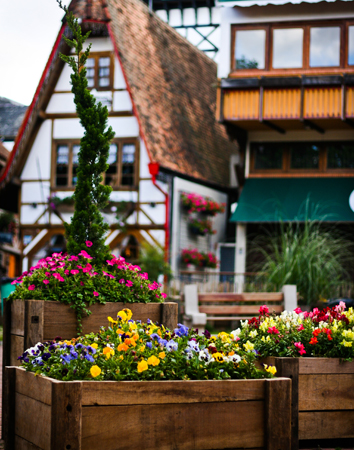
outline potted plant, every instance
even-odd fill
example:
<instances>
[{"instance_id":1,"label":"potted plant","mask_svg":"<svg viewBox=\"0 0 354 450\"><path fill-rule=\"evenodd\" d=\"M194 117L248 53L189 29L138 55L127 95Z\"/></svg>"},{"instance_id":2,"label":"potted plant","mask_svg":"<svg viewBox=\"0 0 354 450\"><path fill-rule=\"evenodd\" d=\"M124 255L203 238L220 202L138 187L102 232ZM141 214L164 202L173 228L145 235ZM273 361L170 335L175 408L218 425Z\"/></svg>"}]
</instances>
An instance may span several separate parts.
<instances>
[{"instance_id":1,"label":"potted plant","mask_svg":"<svg viewBox=\"0 0 354 450\"><path fill-rule=\"evenodd\" d=\"M97 333L66 341L60 340L36 344L21 356L22 368L7 367L5 373L6 390L4 400L8 413L5 418L5 436L7 448L11 448L15 440L18 446L24 443L42 448L79 448L96 449L100 446L106 449L122 448L132 450L138 448L143 440L145 449L186 449L193 435L193 448L204 449L251 448L284 449L290 446L290 402L291 380L273 378L275 367L256 368L255 353L241 348L227 332L212 338L206 331L202 336L180 324L173 331L152 322L142 323L133 320L130 309L123 309L114 318L108 317L109 325ZM39 433L36 424L39 418L45 432ZM17 399L21 396L21 408Z\"/></svg>"},{"instance_id":2,"label":"potted plant","mask_svg":"<svg viewBox=\"0 0 354 450\"><path fill-rule=\"evenodd\" d=\"M226 204L224 203L218 203L214 201L210 198L201 196L200 194L183 192L181 195L181 202L183 207L190 213L195 212L199 212L208 215L214 216L219 213L224 213Z\"/></svg>"},{"instance_id":3,"label":"potted plant","mask_svg":"<svg viewBox=\"0 0 354 450\"><path fill-rule=\"evenodd\" d=\"M280 316L270 314L267 306L261 306L259 317L242 322L242 327L232 333L243 347L257 351L264 359L265 363L275 365L280 376L289 376L293 379L292 396L292 450L299 448L299 440L330 439L353 438L354 401L350 394L354 381L354 308L345 311L345 303L341 302L338 306L321 310L316 308L309 312L303 312L300 307L291 312L284 311ZM341 424L340 428L336 427L337 422Z\"/></svg>"},{"instance_id":4,"label":"potted plant","mask_svg":"<svg viewBox=\"0 0 354 450\"><path fill-rule=\"evenodd\" d=\"M197 249L196 248L194 249L182 249L181 257L181 261L187 268L191 270L195 270L197 268L202 269L204 266L204 257L202 253Z\"/></svg>"},{"instance_id":5,"label":"potted plant","mask_svg":"<svg viewBox=\"0 0 354 450\"><path fill-rule=\"evenodd\" d=\"M190 217L188 221L189 227L191 231L193 234L202 236L215 234L217 230L213 230L211 221L207 219L202 219L194 218Z\"/></svg>"}]
</instances>

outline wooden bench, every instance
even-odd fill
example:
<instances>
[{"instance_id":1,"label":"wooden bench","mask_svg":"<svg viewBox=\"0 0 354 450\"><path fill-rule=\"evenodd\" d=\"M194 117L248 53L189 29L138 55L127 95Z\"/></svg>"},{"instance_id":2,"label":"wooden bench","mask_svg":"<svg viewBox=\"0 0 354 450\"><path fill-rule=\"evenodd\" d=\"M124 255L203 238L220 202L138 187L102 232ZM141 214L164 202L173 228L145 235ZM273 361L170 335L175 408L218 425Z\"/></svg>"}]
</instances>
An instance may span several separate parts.
<instances>
[{"instance_id":1,"label":"wooden bench","mask_svg":"<svg viewBox=\"0 0 354 450\"><path fill-rule=\"evenodd\" d=\"M278 314L285 310L294 310L297 306L297 294L295 285L289 285L283 286L282 292L262 293L197 293L197 285L184 285L185 312L184 319L186 324L200 330L204 328L207 321L234 321L250 319L259 315L259 309L262 304L268 306L270 312L274 312Z\"/></svg>"}]
</instances>

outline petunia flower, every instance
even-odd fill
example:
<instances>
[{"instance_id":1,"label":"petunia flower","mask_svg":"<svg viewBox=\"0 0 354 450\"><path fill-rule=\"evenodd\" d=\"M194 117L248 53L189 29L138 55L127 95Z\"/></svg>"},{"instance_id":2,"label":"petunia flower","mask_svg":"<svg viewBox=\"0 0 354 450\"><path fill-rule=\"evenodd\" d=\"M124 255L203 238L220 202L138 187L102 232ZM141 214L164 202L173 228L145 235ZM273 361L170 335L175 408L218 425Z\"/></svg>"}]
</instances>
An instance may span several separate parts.
<instances>
[{"instance_id":1,"label":"petunia flower","mask_svg":"<svg viewBox=\"0 0 354 450\"><path fill-rule=\"evenodd\" d=\"M33 284L31 285L29 285L28 290L32 291L33 290L35 289L35 285Z\"/></svg>"},{"instance_id":2,"label":"petunia flower","mask_svg":"<svg viewBox=\"0 0 354 450\"><path fill-rule=\"evenodd\" d=\"M85 243L87 247L90 247L94 244L90 241L86 241Z\"/></svg>"},{"instance_id":3,"label":"petunia flower","mask_svg":"<svg viewBox=\"0 0 354 450\"><path fill-rule=\"evenodd\" d=\"M93 295L96 297L99 296L99 293L95 291L93 291Z\"/></svg>"}]
</instances>

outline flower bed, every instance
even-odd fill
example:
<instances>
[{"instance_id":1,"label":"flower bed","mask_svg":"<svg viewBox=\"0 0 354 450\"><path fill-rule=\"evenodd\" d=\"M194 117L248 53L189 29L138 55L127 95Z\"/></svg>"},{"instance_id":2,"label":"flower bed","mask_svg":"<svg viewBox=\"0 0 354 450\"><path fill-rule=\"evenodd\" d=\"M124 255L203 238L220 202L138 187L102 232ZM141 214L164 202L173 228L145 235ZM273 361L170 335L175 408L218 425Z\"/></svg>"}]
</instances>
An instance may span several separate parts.
<instances>
[{"instance_id":1,"label":"flower bed","mask_svg":"<svg viewBox=\"0 0 354 450\"><path fill-rule=\"evenodd\" d=\"M222 332L215 338L207 334L200 336L182 325L171 331L150 321L146 324L131 321L131 311L126 309L119 312L116 320L109 317L109 326L96 334L91 334L68 341L54 341L36 345L20 357L27 372L22 368L7 367L5 371L5 441L8 449L30 443L41 449L74 448L96 449L101 447L107 450L121 448L126 450L139 448L143 443L144 449L225 449L236 448L269 449L290 448L290 399L291 383L289 379L273 378L274 368L257 369L255 365L255 353L241 348L231 335Z\"/></svg>"},{"instance_id":2,"label":"flower bed","mask_svg":"<svg viewBox=\"0 0 354 450\"><path fill-rule=\"evenodd\" d=\"M333 447L338 439L354 438L354 398L352 394L354 383L354 362L350 362L354 357L354 308L344 311L345 306L342 302L339 306L321 311L316 308L311 312L302 312L299 307L293 312L284 312L279 317L269 316L267 307L261 307L259 317L242 323L242 329L235 330L232 334L238 337L244 348L257 350L264 358L263 363L275 365L279 376L292 377L292 450L299 449L299 440L328 439L333 440Z\"/></svg>"}]
</instances>

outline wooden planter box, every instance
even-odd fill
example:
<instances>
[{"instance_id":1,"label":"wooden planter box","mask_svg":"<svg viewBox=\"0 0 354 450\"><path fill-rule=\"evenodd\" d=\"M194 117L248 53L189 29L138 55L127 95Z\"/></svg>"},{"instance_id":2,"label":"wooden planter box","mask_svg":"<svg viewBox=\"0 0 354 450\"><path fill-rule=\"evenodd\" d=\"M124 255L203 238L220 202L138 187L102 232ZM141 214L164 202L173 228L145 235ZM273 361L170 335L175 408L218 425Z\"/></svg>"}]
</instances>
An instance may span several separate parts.
<instances>
[{"instance_id":1,"label":"wooden planter box","mask_svg":"<svg viewBox=\"0 0 354 450\"><path fill-rule=\"evenodd\" d=\"M75 311L68 306L58 302L38 300L16 300L12 302L5 302L4 327L4 347L3 364L12 366L19 365L17 358L28 348L39 342L45 342L59 336L64 339L71 339L77 335L77 325ZM95 304L89 307L93 314L82 319L83 333L98 332L100 327L108 325L107 317L116 318L117 312L124 308L129 308L133 313L133 319L145 322L148 318L152 320L163 324L167 327L173 329L177 326L178 307L177 303L164 303L117 303Z\"/></svg>"},{"instance_id":2,"label":"wooden planter box","mask_svg":"<svg viewBox=\"0 0 354 450\"><path fill-rule=\"evenodd\" d=\"M291 430L290 419L291 379L205 381L128 381L124 382L104 381L83 381L65 382L37 376L18 367L5 367L4 428L6 450L21 449L42 450L98 450L135 450L141 448L145 450L249 449L286 450L290 448Z\"/></svg>"},{"instance_id":3,"label":"wooden planter box","mask_svg":"<svg viewBox=\"0 0 354 450\"><path fill-rule=\"evenodd\" d=\"M270 357L265 359L265 363L277 366L277 375L281 377L290 377L292 381L292 450L298 450L300 440L333 439L333 447L337 439L349 439L354 438L354 362L342 362L337 358L284 358Z\"/></svg>"}]
</instances>

